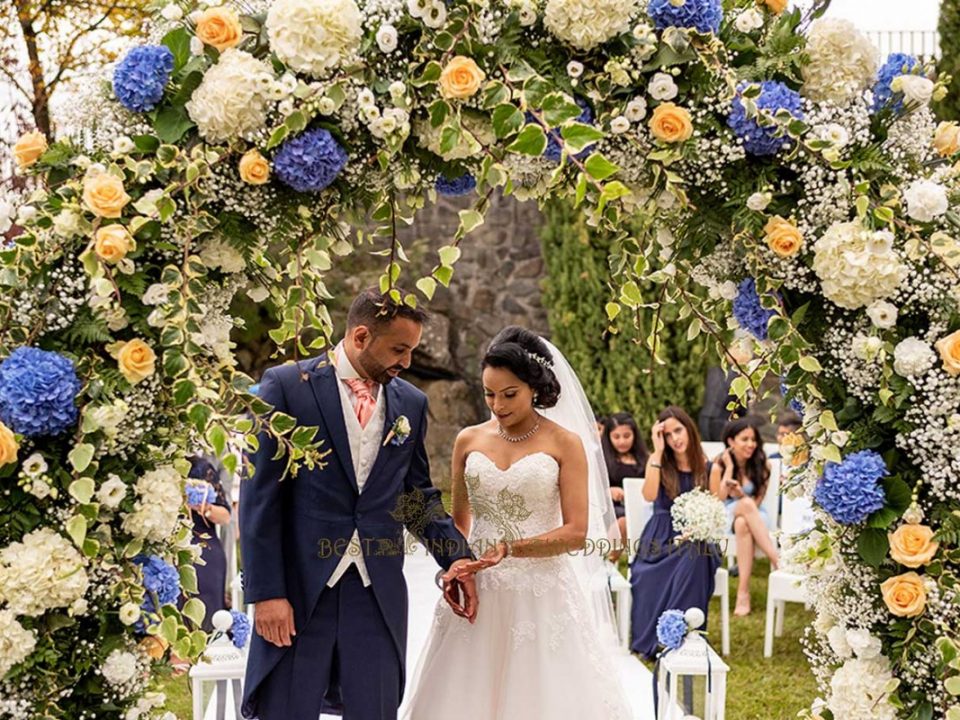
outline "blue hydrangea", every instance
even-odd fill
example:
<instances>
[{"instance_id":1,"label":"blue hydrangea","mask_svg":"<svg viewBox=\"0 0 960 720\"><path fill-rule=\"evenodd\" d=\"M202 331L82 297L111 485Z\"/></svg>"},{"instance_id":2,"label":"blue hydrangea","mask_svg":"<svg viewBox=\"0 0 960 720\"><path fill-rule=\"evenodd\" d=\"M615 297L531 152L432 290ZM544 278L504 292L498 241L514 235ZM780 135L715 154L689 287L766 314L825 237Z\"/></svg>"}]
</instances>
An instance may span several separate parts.
<instances>
[{"instance_id":1,"label":"blue hydrangea","mask_svg":"<svg viewBox=\"0 0 960 720\"><path fill-rule=\"evenodd\" d=\"M795 397L791 397L787 403L789 408L802 417L804 413L804 406L802 402ZM781 378L780 387L781 395L786 398L790 390L783 378Z\"/></svg>"},{"instance_id":2,"label":"blue hydrangea","mask_svg":"<svg viewBox=\"0 0 960 720\"><path fill-rule=\"evenodd\" d=\"M737 295L733 302L733 314L739 325L760 340L765 340L767 336L767 327L769 319L777 314L775 310L762 307L756 287L756 281L752 278L747 278L740 283Z\"/></svg>"},{"instance_id":3,"label":"blue hydrangea","mask_svg":"<svg viewBox=\"0 0 960 720\"><path fill-rule=\"evenodd\" d=\"M157 555L141 555L134 557L133 562L142 567L143 585L146 591L141 607L142 613L141 618L135 625L136 632L146 633L145 615L149 614L156 615L160 605L177 603L181 593L180 578L178 570Z\"/></svg>"},{"instance_id":4,"label":"blue hydrangea","mask_svg":"<svg viewBox=\"0 0 960 720\"><path fill-rule=\"evenodd\" d=\"M469 194L476 188L477 184L475 177L469 173L465 173L457 177L451 179L444 175L440 175L436 180L435 187L438 193L445 196L460 196Z\"/></svg>"},{"instance_id":5,"label":"blue hydrangea","mask_svg":"<svg viewBox=\"0 0 960 720\"><path fill-rule=\"evenodd\" d=\"M559 163L562 155L562 138L560 130L556 128L547 132L547 144L542 156L553 162ZM582 110L581 114L576 118L576 122L589 125L594 124L594 119L591 108L587 102L580 98L575 98L575 100ZM579 159L586 157L589 153L591 149L587 148L575 156ZM527 123L537 123L533 115L529 111L526 115Z\"/></svg>"},{"instance_id":6,"label":"blue hydrangea","mask_svg":"<svg viewBox=\"0 0 960 720\"><path fill-rule=\"evenodd\" d=\"M878 111L890 103L894 95L891 85L892 81L900 75L909 74L920 64L918 59L914 56L903 53L892 53L878 72L877 79L873 87L874 101L874 110ZM901 111L903 104L902 95L892 106L894 110Z\"/></svg>"},{"instance_id":7,"label":"blue hydrangea","mask_svg":"<svg viewBox=\"0 0 960 720\"><path fill-rule=\"evenodd\" d=\"M728 119L728 125L742 141L746 152L756 156L767 156L775 154L786 145L792 144L792 140L779 134L780 130L779 126L761 127L755 117L748 117L746 108L741 98L742 93L751 83L744 82L739 85L731 113ZM781 82L773 81L765 81L760 84L762 93L754 100L758 108L774 114L780 110L787 110L795 118L799 119L803 117L801 96Z\"/></svg>"},{"instance_id":8,"label":"blue hydrangea","mask_svg":"<svg viewBox=\"0 0 960 720\"><path fill-rule=\"evenodd\" d=\"M702 33L718 33L723 16L722 4L720 0L686 0L682 5L676 6L669 0L650 0L647 10L657 29L664 29L668 27L694 28Z\"/></svg>"},{"instance_id":9,"label":"blue hydrangea","mask_svg":"<svg viewBox=\"0 0 960 720\"><path fill-rule=\"evenodd\" d=\"M188 505L198 506L204 503L213 503L216 499L216 492L213 487L207 484L203 485L188 485L186 488L186 497Z\"/></svg>"},{"instance_id":10,"label":"blue hydrangea","mask_svg":"<svg viewBox=\"0 0 960 720\"><path fill-rule=\"evenodd\" d=\"M846 525L859 523L884 506L885 494L880 480L889 474L882 458L875 450L864 450L846 456L841 463L828 463L823 476L819 481L814 492L814 499L836 522Z\"/></svg>"},{"instance_id":11,"label":"blue hydrangea","mask_svg":"<svg viewBox=\"0 0 960 720\"><path fill-rule=\"evenodd\" d=\"M147 112L152 110L160 103L174 66L174 55L166 46L147 45L132 49L116 66L113 77L113 88L118 99L123 106L134 112Z\"/></svg>"},{"instance_id":12,"label":"blue hydrangea","mask_svg":"<svg viewBox=\"0 0 960 720\"><path fill-rule=\"evenodd\" d=\"M233 620L229 633L232 642L237 649L242 649L246 644L250 636L251 624L247 615L235 610L229 610Z\"/></svg>"},{"instance_id":13,"label":"blue hydrangea","mask_svg":"<svg viewBox=\"0 0 960 720\"><path fill-rule=\"evenodd\" d=\"M674 650L680 647L688 631L688 626L682 611L675 609L663 611L657 622L656 632L659 643L670 650Z\"/></svg>"},{"instance_id":14,"label":"blue hydrangea","mask_svg":"<svg viewBox=\"0 0 960 720\"><path fill-rule=\"evenodd\" d=\"M0 420L15 432L30 437L58 435L76 424L78 415L75 399L82 386L72 361L60 354L29 347L22 347L15 350L0 366Z\"/></svg>"},{"instance_id":15,"label":"blue hydrangea","mask_svg":"<svg viewBox=\"0 0 960 720\"><path fill-rule=\"evenodd\" d=\"M274 169L280 181L299 192L319 192L331 185L346 165L349 156L327 129L315 128L305 132L283 144L274 158Z\"/></svg>"}]
</instances>

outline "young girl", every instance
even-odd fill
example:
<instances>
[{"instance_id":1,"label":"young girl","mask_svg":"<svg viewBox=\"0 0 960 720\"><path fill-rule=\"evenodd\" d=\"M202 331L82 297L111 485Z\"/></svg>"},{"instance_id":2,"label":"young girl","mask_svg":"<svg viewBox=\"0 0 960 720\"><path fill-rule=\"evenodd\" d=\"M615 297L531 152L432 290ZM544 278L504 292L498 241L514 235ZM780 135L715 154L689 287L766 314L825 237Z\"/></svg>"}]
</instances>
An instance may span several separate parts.
<instances>
[{"instance_id":1,"label":"young girl","mask_svg":"<svg viewBox=\"0 0 960 720\"><path fill-rule=\"evenodd\" d=\"M611 495L620 528L621 536L625 543L627 537L624 504L624 477L643 477L648 456L648 452L634 418L628 413L615 413L605 420L601 440L608 471ZM622 552L618 550L610 554L610 559L615 562Z\"/></svg>"},{"instance_id":2,"label":"young girl","mask_svg":"<svg viewBox=\"0 0 960 720\"><path fill-rule=\"evenodd\" d=\"M643 491L644 499L654 503L653 515L644 527L630 573L633 597L631 650L653 660L657 652L656 624L661 614L668 609L700 608L706 615L710 598L714 592L715 573L720 564L720 552L714 544L684 542L677 546L670 510L675 498L698 487L707 490L709 473L707 461L702 452L699 434L689 415L679 407L671 406L661 412L652 431L653 451L647 463Z\"/></svg>"}]
</instances>

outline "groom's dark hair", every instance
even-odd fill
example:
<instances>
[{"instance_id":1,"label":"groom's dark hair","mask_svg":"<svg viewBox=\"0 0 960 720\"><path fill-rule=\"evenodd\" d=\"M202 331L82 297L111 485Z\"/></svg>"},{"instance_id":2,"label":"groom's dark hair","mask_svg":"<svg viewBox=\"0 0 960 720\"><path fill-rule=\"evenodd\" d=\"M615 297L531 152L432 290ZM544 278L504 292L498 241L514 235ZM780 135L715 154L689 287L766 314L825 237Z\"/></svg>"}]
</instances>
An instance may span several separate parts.
<instances>
[{"instance_id":1,"label":"groom's dark hair","mask_svg":"<svg viewBox=\"0 0 960 720\"><path fill-rule=\"evenodd\" d=\"M404 303L398 303L393 300L388 293L381 293L378 288L372 287L364 290L354 299L349 309L347 317L347 328L351 329L363 325L375 332L399 317L408 319L422 325L428 321L429 317L424 310L412 307ZM401 290L401 296L405 294Z\"/></svg>"}]
</instances>

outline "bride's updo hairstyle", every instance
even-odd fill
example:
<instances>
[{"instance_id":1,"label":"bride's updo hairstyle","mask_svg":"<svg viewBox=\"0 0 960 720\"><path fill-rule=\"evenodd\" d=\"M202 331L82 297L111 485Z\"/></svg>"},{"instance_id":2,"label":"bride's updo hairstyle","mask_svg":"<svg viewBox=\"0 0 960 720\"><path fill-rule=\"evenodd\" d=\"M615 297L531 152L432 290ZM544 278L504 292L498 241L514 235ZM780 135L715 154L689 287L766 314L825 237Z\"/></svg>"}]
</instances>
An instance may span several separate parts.
<instances>
[{"instance_id":1,"label":"bride's updo hairstyle","mask_svg":"<svg viewBox=\"0 0 960 720\"><path fill-rule=\"evenodd\" d=\"M491 342L482 362L481 368L491 367L507 369L532 388L536 398L534 406L543 409L554 407L559 400L561 387L552 369L553 357L547 346L539 336L520 326L507 326Z\"/></svg>"}]
</instances>

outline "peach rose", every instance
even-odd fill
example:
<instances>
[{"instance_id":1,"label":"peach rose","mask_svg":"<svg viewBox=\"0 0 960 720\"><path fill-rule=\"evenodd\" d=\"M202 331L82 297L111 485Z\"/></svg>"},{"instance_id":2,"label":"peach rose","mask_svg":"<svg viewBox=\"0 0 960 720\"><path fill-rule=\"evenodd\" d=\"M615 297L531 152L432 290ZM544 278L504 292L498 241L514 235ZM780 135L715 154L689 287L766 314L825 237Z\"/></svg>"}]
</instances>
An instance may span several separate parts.
<instances>
[{"instance_id":1,"label":"peach rose","mask_svg":"<svg viewBox=\"0 0 960 720\"><path fill-rule=\"evenodd\" d=\"M948 122L944 121L939 123L936 129L933 142L934 147L942 156L946 157L951 156L960 150L960 126L955 122Z\"/></svg>"},{"instance_id":2,"label":"peach rose","mask_svg":"<svg viewBox=\"0 0 960 720\"><path fill-rule=\"evenodd\" d=\"M115 264L121 260L131 251L135 249L136 245L128 230L122 225L113 224L100 227L97 231L95 237L94 251L101 260L109 264Z\"/></svg>"},{"instance_id":3,"label":"peach rose","mask_svg":"<svg viewBox=\"0 0 960 720\"><path fill-rule=\"evenodd\" d=\"M766 223L764 230L766 234L765 238L769 248L780 257L786 258L795 255L803 245L803 235L794 223L779 216L775 216Z\"/></svg>"},{"instance_id":4,"label":"peach rose","mask_svg":"<svg viewBox=\"0 0 960 720\"><path fill-rule=\"evenodd\" d=\"M916 617L924 611L926 600L926 593L923 578L913 571L892 577L881 584L881 590L884 602L892 614L899 617Z\"/></svg>"},{"instance_id":5,"label":"peach rose","mask_svg":"<svg viewBox=\"0 0 960 720\"><path fill-rule=\"evenodd\" d=\"M161 660L164 656L169 643L161 637L156 635L148 635L141 640L139 645L150 658L154 660Z\"/></svg>"},{"instance_id":6,"label":"peach rose","mask_svg":"<svg viewBox=\"0 0 960 720\"><path fill-rule=\"evenodd\" d=\"M685 141L692 136L693 130L690 113L685 109L671 102L665 102L656 107L649 122L649 126L654 137L665 142L672 143Z\"/></svg>"},{"instance_id":7,"label":"peach rose","mask_svg":"<svg viewBox=\"0 0 960 720\"><path fill-rule=\"evenodd\" d=\"M48 148L47 140L43 133L39 131L34 131L25 134L18 140L13 149L14 156L17 162L19 169L23 170L35 164Z\"/></svg>"},{"instance_id":8,"label":"peach rose","mask_svg":"<svg viewBox=\"0 0 960 720\"><path fill-rule=\"evenodd\" d=\"M131 384L136 384L154 374L155 370L156 355L150 346L140 339L134 339L127 342L118 342L110 345L106 348L117 361L120 371Z\"/></svg>"},{"instance_id":9,"label":"peach rose","mask_svg":"<svg viewBox=\"0 0 960 720\"><path fill-rule=\"evenodd\" d=\"M14 433L4 424L0 421L0 467L17 461L19 446Z\"/></svg>"},{"instance_id":10,"label":"peach rose","mask_svg":"<svg viewBox=\"0 0 960 720\"><path fill-rule=\"evenodd\" d=\"M789 0L762 0L763 2L770 11L775 14L781 14L787 8Z\"/></svg>"},{"instance_id":11,"label":"peach rose","mask_svg":"<svg viewBox=\"0 0 960 720\"><path fill-rule=\"evenodd\" d=\"M255 185L261 185L269 182L270 172L270 166L268 161L255 149L251 149L243 155L239 163L239 173L242 180L247 183Z\"/></svg>"},{"instance_id":12,"label":"peach rose","mask_svg":"<svg viewBox=\"0 0 960 720\"><path fill-rule=\"evenodd\" d=\"M86 206L96 215L107 218L119 218L124 207L130 202L131 198L124 190L123 180L109 173L104 172L85 178L83 188L83 199Z\"/></svg>"},{"instance_id":13,"label":"peach rose","mask_svg":"<svg viewBox=\"0 0 960 720\"><path fill-rule=\"evenodd\" d=\"M468 98L476 94L485 78L485 73L481 70L473 59L463 56L455 56L448 63L441 73L439 82L442 96L449 99L459 99Z\"/></svg>"},{"instance_id":14,"label":"peach rose","mask_svg":"<svg viewBox=\"0 0 960 720\"><path fill-rule=\"evenodd\" d=\"M960 329L936 342L935 347L939 352L943 363L944 369L949 375L954 376L960 375Z\"/></svg>"},{"instance_id":15,"label":"peach rose","mask_svg":"<svg viewBox=\"0 0 960 720\"><path fill-rule=\"evenodd\" d=\"M933 530L928 526L916 524L903 524L893 533L888 534L890 545L890 556L897 562L909 568L916 568L927 565L931 562L938 549L939 543L933 540L934 534Z\"/></svg>"},{"instance_id":16,"label":"peach rose","mask_svg":"<svg viewBox=\"0 0 960 720\"><path fill-rule=\"evenodd\" d=\"M779 445L783 448L782 453L788 459L790 467L798 467L807 463L809 459L809 449L807 446L805 438L799 433L792 432L787 434L780 440Z\"/></svg>"},{"instance_id":17,"label":"peach rose","mask_svg":"<svg viewBox=\"0 0 960 720\"><path fill-rule=\"evenodd\" d=\"M215 7L208 9L201 14L196 25L196 35L204 44L209 45L222 52L239 44L242 39L243 31L239 16L233 9L226 7Z\"/></svg>"}]
</instances>

